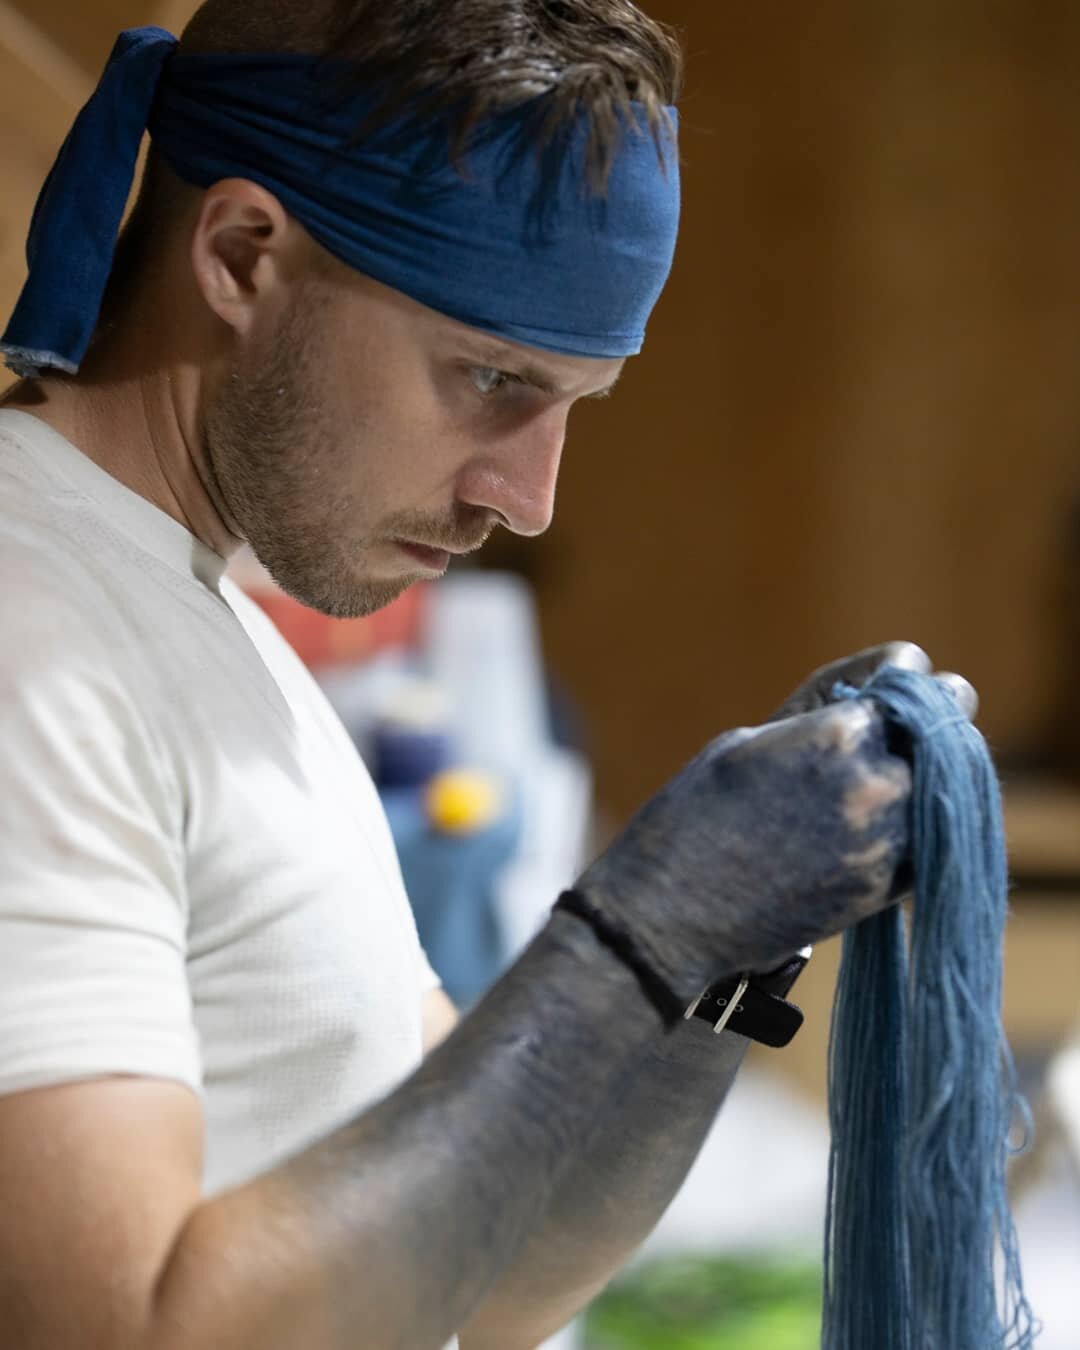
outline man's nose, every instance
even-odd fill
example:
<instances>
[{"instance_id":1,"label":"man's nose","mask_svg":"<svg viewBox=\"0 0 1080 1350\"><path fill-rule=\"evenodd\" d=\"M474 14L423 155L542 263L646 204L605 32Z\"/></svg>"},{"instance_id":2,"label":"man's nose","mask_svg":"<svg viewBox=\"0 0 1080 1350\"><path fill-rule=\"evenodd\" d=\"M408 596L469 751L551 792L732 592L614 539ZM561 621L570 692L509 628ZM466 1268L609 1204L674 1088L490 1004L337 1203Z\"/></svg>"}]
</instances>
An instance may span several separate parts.
<instances>
[{"instance_id":1,"label":"man's nose","mask_svg":"<svg viewBox=\"0 0 1080 1350\"><path fill-rule=\"evenodd\" d=\"M459 502L494 512L511 531L524 536L538 536L550 526L553 514L558 472L566 433L567 412L563 409L553 409L517 429L496 445L489 446L469 461L459 476L457 495Z\"/></svg>"}]
</instances>

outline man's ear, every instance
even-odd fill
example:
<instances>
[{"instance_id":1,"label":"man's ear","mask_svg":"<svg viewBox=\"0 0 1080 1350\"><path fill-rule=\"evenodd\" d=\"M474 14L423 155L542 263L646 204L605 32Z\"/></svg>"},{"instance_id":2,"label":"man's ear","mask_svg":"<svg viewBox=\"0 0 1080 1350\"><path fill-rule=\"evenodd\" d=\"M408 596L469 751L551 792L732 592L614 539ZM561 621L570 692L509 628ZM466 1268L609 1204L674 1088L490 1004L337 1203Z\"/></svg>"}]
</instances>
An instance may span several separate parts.
<instances>
[{"instance_id":1,"label":"man's ear","mask_svg":"<svg viewBox=\"0 0 1080 1350\"><path fill-rule=\"evenodd\" d=\"M196 284L213 313L242 337L251 331L258 311L283 300L290 278L295 275L302 235L276 197L265 189L249 180L233 178L219 181L204 193L191 240L191 258Z\"/></svg>"}]
</instances>

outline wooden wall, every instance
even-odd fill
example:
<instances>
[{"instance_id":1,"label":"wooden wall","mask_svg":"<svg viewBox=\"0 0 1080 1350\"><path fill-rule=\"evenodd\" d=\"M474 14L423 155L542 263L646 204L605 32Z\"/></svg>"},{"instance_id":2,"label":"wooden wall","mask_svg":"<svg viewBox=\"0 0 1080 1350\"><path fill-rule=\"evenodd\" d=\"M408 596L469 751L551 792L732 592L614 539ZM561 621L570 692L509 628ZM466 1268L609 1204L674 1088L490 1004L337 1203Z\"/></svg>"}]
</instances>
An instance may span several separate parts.
<instances>
[{"instance_id":1,"label":"wooden wall","mask_svg":"<svg viewBox=\"0 0 1080 1350\"><path fill-rule=\"evenodd\" d=\"M603 795L622 813L715 730L761 717L816 663L892 636L919 640L941 665L964 670L982 689L985 725L999 747L1023 750L1043 739L1061 672L1063 534L1077 488L1080 430L1080 7L1063 0L948 1L802 6L654 0L652 12L685 26L690 62L684 117L686 219L676 269L642 357L611 404L582 409L569 449L551 549L567 557L544 590L545 632L554 663L589 711Z\"/></svg>"},{"instance_id":2,"label":"wooden wall","mask_svg":"<svg viewBox=\"0 0 1080 1350\"><path fill-rule=\"evenodd\" d=\"M685 225L674 275L647 344L613 401L575 414L555 528L530 548L550 658L588 717L602 796L619 816L716 730L762 717L813 664L889 636L911 637L980 684L985 724L1000 747L1024 749L1044 738L1069 648L1062 645L1062 538L1076 491L1080 420L1080 8L1066 0L896 0L892 3L726 4L718 0L652 0L652 12L684 28L690 59L684 128ZM157 21L178 28L192 7L186 0L0 0L0 123L6 186L0 202L0 308L15 297L26 218L53 151L120 26Z\"/></svg>"}]
</instances>

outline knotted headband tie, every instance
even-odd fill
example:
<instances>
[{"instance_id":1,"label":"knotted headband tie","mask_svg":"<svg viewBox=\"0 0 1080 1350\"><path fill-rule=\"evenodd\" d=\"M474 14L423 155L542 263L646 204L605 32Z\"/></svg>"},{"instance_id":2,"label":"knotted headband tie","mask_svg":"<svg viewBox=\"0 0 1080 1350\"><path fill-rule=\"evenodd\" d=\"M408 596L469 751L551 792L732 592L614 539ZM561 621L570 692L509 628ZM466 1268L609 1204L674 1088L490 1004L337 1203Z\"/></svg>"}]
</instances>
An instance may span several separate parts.
<instances>
[{"instance_id":1,"label":"knotted headband tie","mask_svg":"<svg viewBox=\"0 0 1080 1350\"><path fill-rule=\"evenodd\" d=\"M153 27L130 30L119 37L101 81L68 135L36 205L27 246L29 276L0 345L9 366L24 375L50 367L76 372L96 327L143 133L148 129L159 153L178 176L199 188L236 176L264 185L325 249L355 269L463 323L515 341L574 356L618 358L641 350L646 322L670 271L679 219L679 183L674 110L655 138L637 104L624 125L603 194L586 189L587 119L582 115L552 156L531 150L527 130L542 100L488 117L471 141L461 170L450 162L450 126L444 117L418 127L404 115L361 139L355 133L379 102L374 89L329 98L335 66L323 58L298 54L179 54L173 35Z\"/></svg>"}]
</instances>

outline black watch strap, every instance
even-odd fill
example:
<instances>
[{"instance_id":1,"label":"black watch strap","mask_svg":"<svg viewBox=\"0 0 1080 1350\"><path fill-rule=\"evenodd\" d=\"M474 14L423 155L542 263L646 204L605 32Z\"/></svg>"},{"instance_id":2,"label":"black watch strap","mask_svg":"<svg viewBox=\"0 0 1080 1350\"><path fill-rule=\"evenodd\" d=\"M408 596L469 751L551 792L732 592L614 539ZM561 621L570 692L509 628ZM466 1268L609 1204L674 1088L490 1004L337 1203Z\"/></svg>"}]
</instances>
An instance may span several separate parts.
<instances>
[{"instance_id":1,"label":"black watch strap","mask_svg":"<svg viewBox=\"0 0 1080 1350\"><path fill-rule=\"evenodd\" d=\"M709 986L685 1013L686 1018L697 1017L710 1022L717 1033L730 1030L773 1048L782 1048L788 1044L802 1025L804 1018L801 1008L784 998L809 960L810 948L806 949L771 972L730 977Z\"/></svg>"}]
</instances>

